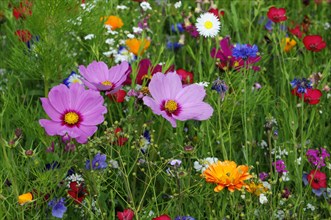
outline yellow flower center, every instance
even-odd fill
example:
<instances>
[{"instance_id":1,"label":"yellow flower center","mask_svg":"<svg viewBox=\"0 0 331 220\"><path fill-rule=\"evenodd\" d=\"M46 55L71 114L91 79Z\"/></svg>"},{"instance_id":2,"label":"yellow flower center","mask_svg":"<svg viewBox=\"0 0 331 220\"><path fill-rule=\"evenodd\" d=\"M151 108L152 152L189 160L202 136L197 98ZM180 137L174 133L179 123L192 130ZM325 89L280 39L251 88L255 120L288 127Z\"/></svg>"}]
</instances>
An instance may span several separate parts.
<instances>
[{"instance_id":1,"label":"yellow flower center","mask_svg":"<svg viewBox=\"0 0 331 220\"><path fill-rule=\"evenodd\" d=\"M178 108L178 106L176 102L172 100L168 100L165 105L165 108L167 112L171 113L175 112Z\"/></svg>"},{"instance_id":2,"label":"yellow flower center","mask_svg":"<svg viewBox=\"0 0 331 220\"><path fill-rule=\"evenodd\" d=\"M211 29L213 27L213 23L211 21L207 21L204 23L204 27L207 29Z\"/></svg>"},{"instance_id":3,"label":"yellow flower center","mask_svg":"<svg viewBox=\"0 0 331 220\"><path fill-rule=\"evenodd\" d=\"M77 113L73 112L68 112L67 114L66 112L64 119L65 123L72 125L76 124L79 120L79 117Z\"/></svg>"},{"instance_id":4,"label":"yellow flower center","mask_svg":"<svg viewBox=\"0 0 331 220\"><path fill-rule=\"evenodd\" d=\"M79 79L75 79L71 82L74 83L80 83L80 80Z\"/></svg>"},{"instance_id":5,"label":"yellow flower center","mask_svg":"<svg viewBox=\"0 0 331 220\"><path fill-rule=\"evenodd\" d=\"M109 81L107 80L103 82L100 84L107 86L112 86L113 84Z\"/></svg>"},{"instance_id":6,"label":"yellow flower center","mask_svg":"<svg viewBox=\"0 0 331 220\"><path fill-rule=\"evenodd\" d=\"M140 92L145 95L148 95L149 94L149 90L148 87L145 86L141 88Z\"/></svg>"}]
</instances>

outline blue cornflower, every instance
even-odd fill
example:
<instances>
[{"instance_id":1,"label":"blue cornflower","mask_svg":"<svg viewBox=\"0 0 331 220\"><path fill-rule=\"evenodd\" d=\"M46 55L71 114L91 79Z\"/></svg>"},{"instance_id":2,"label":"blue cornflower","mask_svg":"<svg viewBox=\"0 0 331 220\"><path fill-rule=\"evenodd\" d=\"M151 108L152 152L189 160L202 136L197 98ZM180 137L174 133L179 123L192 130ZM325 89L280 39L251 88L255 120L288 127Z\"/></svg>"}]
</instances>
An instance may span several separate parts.
<instances>
[{"instance_id":1,"label":"blue cornflower","mask_svg":"<svg viewBox=\"0 0 331 220\"><path fill-rule=\"evenodd\" d=\"M59 200L55 199L54 199L48 203L48 206L52 208L52 216L55 217L59 218L63 218L64 213L66 212L67 208L65 205L64 200L64 198L60 198Z\"/></svg>"},{"instance_id":2,"label":"blue cornflower","mask_svg":"<svg viewBox=\"0 0 331 220\"><path fill-rule=\"evenodd\" d=\"M173 50L177 50L179 49L184 45L178 42L174 42L168 41L167 44L167 48Z\"/></svg>"},{"instance_id":3,"label":"blue cornflower","mask_svg":"<svg viewBox=\"0 0 331 220\"><path fill-rule=\"evenodd\" d=\"M196 219L190 216L178 216L173 220L194 220Z\"/></svg>"},{"instance_id":4,"label":"blue cornflower","mask_svg":"<svg viewBox=\"0 0 331 220\"><path fill-rule=\"evenodd\" d=\"M240 58L246 60L249 58L255 58L257 55L258 51L258 47L255 45L252 46L247 44L236 44L236 45L233 49L233 56L236 58Z\"/></svg>"},{"instance_id":5,"label":"blue cornflower","mask_svg":"<svg viewBox=\"0 0 331 220\"><path fill-rule=\"evenodd\" d=\"M226 85L224 80L220 80L219 78L213 82L212 85L211 89L217 91L220 95L222 99L223 102L224 98L225 94L228 89L228 86Z\"/></svg>"},{"instance_id":6,"label":"blue cornflower","mask_svg":"<svg viewBox=\"0 0 331 220\"><path fill-rule=\"evenodd\" d=\"M296 88L297 89L296 92L299 93L306 93L307 91L307 89L311 89L312 87L312 82L309 80L305 78L300 79L294 78L295 79L290 82L290 83L292 87L292 88Z\"/></svg>"},{"instance_id":7,"label":"blue cornflower","mask_svg":"<svg viewBox=\"0 0 331 220\"><path fill-rule=\"evenodd\" d=\"M67 87L71 87L69 86L73 83L76 83L83 84L82 80L81 79L83 78L74 71L72 71L70 75L65 79L63 81L63 85L64 83Z\"/></svg>"},{"instance_id":8,"label":"blue cornflower","mask_svg":"<svg viewBox=\"0 0 331 220\"><path fill-rule=\"evenodd\" d=\"M143 136L149 143L151 140L150 132L147 130L145 130L143 134Z\"/></svg>"},{"instance_id":9,"label":"blue cornflower","mask_svg":"<svg viewBox=\"0 0 331 220\"><path fill-rule=\"evenodd\" d=\"M102 154L98 153L94 158L92 162L92 169L94 170L103 169L107 167L106 159L106 155L104 154ZM86 163L86 169L89 170L90 168L90 160L87 160Z\"/></svg>"},{"instance_id":10,"label":"blue cornflower","mask_svg":"<svg viewBox=\"0 0 331 220\"><path fill-rule=\"evenodd\" d=\"M271 31L272 31L274 22L271 21L273 20L268 19L264 27L265 27L266 30Z\"/></svg>"},{"instance_id":11,"label":"blue cornflower","mask_svg":"<svg viewBox=\"0 0 331 220\"><path fill-rule=\"evenodd\" d=\"M181 33L184 32L184 29L182 24L180 23L175 24L177 25L172 24L174 25L171 25L171 30L173 33L177 33L177 32Z\"/></svg>"}]
</instances>

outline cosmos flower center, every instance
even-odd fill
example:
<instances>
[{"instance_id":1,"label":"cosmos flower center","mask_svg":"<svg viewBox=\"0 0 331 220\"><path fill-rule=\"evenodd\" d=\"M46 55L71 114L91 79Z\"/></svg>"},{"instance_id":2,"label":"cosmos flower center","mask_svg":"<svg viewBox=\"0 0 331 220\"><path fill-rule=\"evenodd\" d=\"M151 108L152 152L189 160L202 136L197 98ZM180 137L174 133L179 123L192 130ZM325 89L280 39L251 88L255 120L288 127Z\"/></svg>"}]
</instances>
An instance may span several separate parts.
<instances>
[{"instance_id":1,"label":"cosmos flower center","mask_svg":"<svg viewBox=\"0 0 331 220\"><path fill-rule=\"evenodd\" d=\"M100 84L107 86L112 86L113 84L109 81L107 80L103 82Z\"/></svg>"},{"instance_id":2,"label":"cosmos flower center","mask_svg":"<svg viewBox=\"0 0 331 220\"><path fill-rule=\"evenodd\" d=\"M207 29L211 29L213 27L213 23L211 21L207 21L204 23L204 27Z\"/></svg>"},{"instance_id":3,"label":"cosmos flower center","mask_svg":"<svg viewBox=\"0 0 331 220\"><path fill-rule=\"evenodd\" d=\"M73 125L77 123L79 120L79 115L77 113L73 112L69 112L65 114L64 119L65 123L70 124L68 125Z\"/></svg>"},{"instance_id":4,"label":"cosmos flower center","mask_svg":"<svg viewBox=\"0 0 331 220\"><path fill-rule=\"evenodd\" d=\"M165 104L165 110L170 113L171 113L175 112L178 108L178 104L173 100L168 100Z\"/></svg>"}]
</instances>

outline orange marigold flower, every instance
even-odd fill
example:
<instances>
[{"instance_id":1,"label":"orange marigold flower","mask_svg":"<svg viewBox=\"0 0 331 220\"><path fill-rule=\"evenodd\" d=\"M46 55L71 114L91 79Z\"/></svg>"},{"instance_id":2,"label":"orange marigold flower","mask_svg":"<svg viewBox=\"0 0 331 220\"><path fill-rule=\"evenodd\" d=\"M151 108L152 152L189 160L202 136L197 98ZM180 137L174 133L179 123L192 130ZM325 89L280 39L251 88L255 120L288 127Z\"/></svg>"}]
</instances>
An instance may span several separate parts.
<instances>
[{"instance_id":1,"label":"orange marigold flower","mask_svg":"<svg viewBox=\"0 0 331 220\"><path fill-rule=\"evenodd\" d=\"M125 41L126 45L127 46L129 51L138 56L138 55L142 55L146 49L150 46L150 41L145 39L142 40L134 38L133 39L129 39Z\"/></svg>"},{"instance_id":2,"label":"orange marigold flower","mask_svg":"<svg viewBox=\"0 0 331 220\"><path fill-rule=\"evenodd\" d=\"M295 40L294 39L286 38L282 40L282 45L285 52L288 52L297 44Z\"/></svg>"},{"instance_id":3,"label":"orange marigold flower","mask_svg":"<svg viewBox=\"0 0 331 220\"><path fill-rule=\"evenodd\" d=\"M27 203L32 201L33 200L33 196L31 192L30 192L23 194L19 196L18 197L18 203L21 205L23 205Z\"/></svg>"},{"instance_id":4,"label":"orange marigold flower","mask_svg":"<svg viewBox=\"0 0 331 220\"><path fill-rule=\"evenodd\" d=\"M223 162L219 161L210 165L202 174L206 180L206 182L212 183L216 183L217 185L214 189L215 192L219 192L225 188L226 187L230 192L234 192L236 190L240 190L243 186L247 188L247 184L243 181L250 179L252 176L248 173L249 167L245 165L242 165L238 166L235 162L227 160Z\"/></svg>"},{"instance_id":5,"label":"orange marigold flower","mask_svg":"<svg viewBox=\"0 0 331 220\"><path fill-rule=\"evenodd\" d=\"M101 18L101 20L103 20L107 19L105 23L105 25L107 25L111 26L111 29L114 30L115 30L122 27L124 25L122 19L117 16L109 16L108 18L106 17Z\"/></svg>"}]
</instances>

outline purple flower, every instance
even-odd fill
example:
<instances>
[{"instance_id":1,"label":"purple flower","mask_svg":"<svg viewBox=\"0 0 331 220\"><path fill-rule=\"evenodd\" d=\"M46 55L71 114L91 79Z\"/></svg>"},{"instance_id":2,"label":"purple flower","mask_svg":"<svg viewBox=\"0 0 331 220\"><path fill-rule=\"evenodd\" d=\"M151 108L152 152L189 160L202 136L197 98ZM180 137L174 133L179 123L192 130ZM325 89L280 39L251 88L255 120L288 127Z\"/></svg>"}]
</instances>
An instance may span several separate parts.
<instances>
[{"instance_id":1,"label":"purple flower","mask_svg":"<svg viewBox=\"0 0 331 220\"><path fill-rule=\"evenodd\" d=\"M307 89L311 89L312 88L312 84L311 81L310 81L305 78L300 79L294 78L295 79L291 81L291 84L292 88L297 88L296 93L306 93L307 91Z\"/></svg>"},{"instance_id":2,"label":"purple flower","mask_svg":"<svg viewBox=\"0 0 331 220\"><path fill-rule=\"evenodd\" d=\"M52 216L55 217L59 218L63 218L63 216L67 209L64 202L64 198L60 198L59 200L54 199L48 203L48 206L52 208Z\"/></svg>"},{"instance_id":3,"label":"purple flower","mask_svg":"<svg viewBox=\"0 0 331 220\"><path fill-rule=\"evenodd\" d=\"M174 159L172 160L168 163L172 166L179 167L181 165L182 161L177 159Z\"/></svg>"},{"instance_id":4,"label":"purple flower","mask_svg":"<svg viewBox=\"0 0 331 220\"><path fill-rule=\"evenodd\" d=\"M176 50L180 49L180 48L184 45L178 42L174 42L168 41L167 44L167 49Z\"/></svg>"},{"instance_id":5,"label":"purple flower","mask_svg":"<svg viewBox=\"0 0 331 220\"><path fill-rule=\"evenodd\" d=\"M190 216L178 216L173 220L194 220L196 219Z\"/></svg>"},{"instance_id":6,"label":"purple flower","mask_svg":"<svg viewBox=\"0 0 331 220\"><path fill-rule=\"evenodd\" d=\"M277 172L280 173L288 172L286 169L286 168L285 164L283 160L278 160L272 164L275 166Z\"/></svg>"},{"instance_id":7,"label":"purple flower","mask_svg":"<svg viewBox=\"0 0 331 220\"><path fill-rule=\"evenodd\" d=\"M92 161L92 169L94 170L103 169L107 167L106 159L106 155L104 154L102 154L98 153L94 158ZM89 170L91 165L90 162L90 160L87 160L86 163L86 169Z\"/></svg>"},{"instance_id":8,"label":"purple flower","mask_svg":"<svg viewBox=\"0 0 331 220\"><path fill-rule=\"evenodd\" d=\"M318 169L325 166L325 158L329 158L330 156L330 155L325 148L320 148L320 150L316 149L308 149L306 153L307 158L310 163Z\"/></svg>"},{"instance_id":9,"label":"purple flower","mask_svg":"<svg viewBox=\"0 0 331 220\"><path fill-rule=\"evenodd\" d=\"M259 175L260 180L262 181L266 180L269 176L269 174L265 172L261 172Z\"/></svg>"},{"instance_id":10,"label":"purple flower","mask_svg":"<svg viewBox=\"0 0 331 220\"><path fill-rule=\"evenodd\" d=\"M208 104L202 101L206 94L204 87L196 84L192 84L187 86L183 88L182 82L179 75L178 76L175 72L171 72L166 75L160 72L153 75L148 87L150 93L152 97L145 96L143 99L145 105L149 106L155 114L160 115L170 122L173 127L176 127L176 120L184 121L192 119L195 120L206 120L211 117L213 112L213 108Z\"/></svg>"},{"instance_id":11,"label":"purple flower","mask_svg":"<svg viewBox=\"0 0 331 220\"><path fill-rule=\"evenodd\" d=\"M224 80L220 80L219 78L213 82L212 85L211 89L216 91L220 94L222 102L224 100L225 94L228 89L228 86L226 85Z\"/></svg>"},{"instance_id":12,"label":"purple flower","mask_svg":"<svg viewBox=\"0 0 331 220\"><path fill-rule=\"evenodd\" d=\"M176 32L182 33L184 30L184 28L182 24L180 23L175 24L177 25L172 24L174 25L171 25L171 31L174 33L178 33Z\"/></svg>"},{"instance_id":13,"label":"purple flower","mask_svg":"<svg viewBox=\"0 0 331 220\"><path fill-rule=\"evenodd\" d=\"M63 85L64 83L67 87L71 87L69 86L73 83L76 83L83 84L82 79L82 77L75 72L73 70L70 75L65 79L63 81Z\"/></svg>"},{"instance_id":14,"label":"purple flower","mask_svg":"<svg viewBox=\"0 0 331 220\"><path fill-rule=\"evenodd\" d=\"M252 46L247 44L237 44L233 49L233 56L238 59L239 58L244 59L242 60L247 60L249 58L253 58L257 57L258 49L259 48L255 45Z\"/></svg>"}]
</instances>

